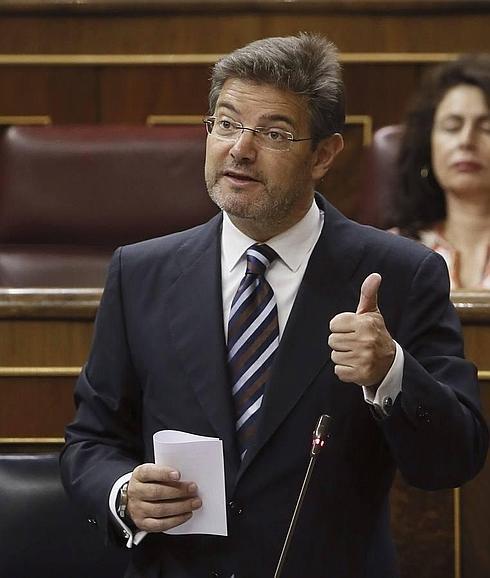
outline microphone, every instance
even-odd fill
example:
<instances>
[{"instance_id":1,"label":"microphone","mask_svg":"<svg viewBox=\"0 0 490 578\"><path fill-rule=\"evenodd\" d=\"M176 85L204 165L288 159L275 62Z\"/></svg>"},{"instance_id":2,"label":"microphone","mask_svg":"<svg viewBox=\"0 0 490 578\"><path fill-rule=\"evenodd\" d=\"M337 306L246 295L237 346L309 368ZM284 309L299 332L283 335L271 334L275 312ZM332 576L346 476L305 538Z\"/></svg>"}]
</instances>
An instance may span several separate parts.
<instances>
[{"instance_id":1,"label":"microphone","mask_svg":"<svg viewBox=\"0 0 490 578\"><path fill-rule=\"evenodd\" d=\"M315 462L319 454L324 446L329 434L328 432L331 420L330 416L326 414L322 414L318 420L316 427L313 433L312 445L310 453L310 460L295 508L293 514L274 575L274 578L280 578L296 524L309 483Z\"/></svg>"},{"instance_id":2,"label":"microphone","mask_svg":"<svg viewBox=\"0 0 490 578\"><path fill-rule=\"evenodd\" d=\"M317 455L323 447L328 436L328 432L331 420L330 416L326 414L322 414L319 419L316 427L313 433L313 439L311 452L311 456Z\"/></svg>"}]
</instances>

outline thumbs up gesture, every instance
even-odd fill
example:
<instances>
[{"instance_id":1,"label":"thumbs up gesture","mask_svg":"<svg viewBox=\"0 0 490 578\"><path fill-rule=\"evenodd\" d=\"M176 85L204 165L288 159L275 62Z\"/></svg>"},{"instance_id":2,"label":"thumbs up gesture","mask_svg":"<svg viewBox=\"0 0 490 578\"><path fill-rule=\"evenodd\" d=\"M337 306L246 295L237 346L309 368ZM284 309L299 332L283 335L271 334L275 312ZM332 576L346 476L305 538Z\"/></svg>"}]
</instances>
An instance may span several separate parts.
<instances>
[{"instance_id":1,"label":"thumbs up gesture","mask_svg":"<svg viewBox=\"0 0 490 578\"><path fill-rule=\"evenodd\" d=\"M364 281L361 287L359 302L355 313L349 312L344 312L337 315L330 321L330 334L328 343L332 350L331 358L335 366L334 371L340 380L346 382L353 382L365 387L377 386L385 377L393 362L396 350L395 345L385 326L384 320L379 310L377 297L382 278L378 273L371 273Z\"/></svg>"}]
</instances>

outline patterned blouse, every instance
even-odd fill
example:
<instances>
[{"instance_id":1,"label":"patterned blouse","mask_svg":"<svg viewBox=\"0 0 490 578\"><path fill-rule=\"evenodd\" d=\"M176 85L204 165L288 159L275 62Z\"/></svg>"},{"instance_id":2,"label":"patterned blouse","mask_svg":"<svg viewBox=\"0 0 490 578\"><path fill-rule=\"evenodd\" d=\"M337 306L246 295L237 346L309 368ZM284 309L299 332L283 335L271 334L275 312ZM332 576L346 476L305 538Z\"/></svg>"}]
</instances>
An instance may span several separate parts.
<instances>
[{"instance_id":1,"label":"patterned blouse","mask_svg":"<svg viewBox=\"0 0 490 578\"><path fill-rule=\"evenodd\" d=\"M455 249L443 235L440 224L432 229L419 232L421 242L439 254L445 259L449 272L451 285L451 289L462 289L460 277L460 262L461 256L459 251ZM480 282L471 289L490 289L490 245L487 250L487 257L480 278ZM394 228L389 231L399 235L398 228Z\"/></svg>"}]
</instances>

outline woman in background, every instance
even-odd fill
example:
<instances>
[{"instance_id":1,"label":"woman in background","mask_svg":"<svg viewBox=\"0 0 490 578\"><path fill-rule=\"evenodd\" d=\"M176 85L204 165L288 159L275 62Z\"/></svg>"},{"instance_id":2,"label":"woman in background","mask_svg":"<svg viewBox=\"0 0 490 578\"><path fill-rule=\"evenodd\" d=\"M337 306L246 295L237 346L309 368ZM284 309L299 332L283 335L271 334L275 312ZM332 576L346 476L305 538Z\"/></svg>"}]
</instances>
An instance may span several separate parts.
<instances>
[{"instance_id":1,"label":"woman in background","mask_svg":"<svg viewBox=\"0 0 490 578\"><path fill-rule=\"evenodd\" d=\"M407 116L398 161L400 186L394 197L394 232L417 239L442 255L448 264L452 288L490 288L490 55L464 56L457 60L437 67L426 77Z\"/></svg>"}]
</instances>

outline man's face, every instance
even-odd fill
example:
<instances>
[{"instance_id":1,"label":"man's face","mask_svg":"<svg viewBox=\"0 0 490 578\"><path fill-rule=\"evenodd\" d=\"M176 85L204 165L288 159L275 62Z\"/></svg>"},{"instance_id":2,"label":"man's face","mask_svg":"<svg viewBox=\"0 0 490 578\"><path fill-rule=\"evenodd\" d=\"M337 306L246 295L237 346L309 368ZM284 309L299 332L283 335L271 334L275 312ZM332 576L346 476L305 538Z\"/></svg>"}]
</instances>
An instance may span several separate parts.
<instances>
[{"instance_id":1,"label":"man's face","mask_svg":"<svg viewBox=\"0 0 490 578\"><path fill-rule=\"evenodd\" d=\"M208 136L205 169L206 184L211 198L222 210L226 211L237 226L249 234L248 228L258 227L263 231L270 230L270 236L288 228L303 217L311 205L314 191L314 182L327 171L318 168L318 153L311 150L311 140L290 143L290 150L272 150L262 147L256 134L250 131L243 131L236 141L223 140L212 134ZM218 122L238 122L249 128L263 127L280 129L292 133L295 138L311 138L306 101L301 97L288 91L281 90L269 85L234 79L230 79L225 82L217 102L214 114Z\"/></svg>"}]
</instances>

